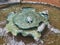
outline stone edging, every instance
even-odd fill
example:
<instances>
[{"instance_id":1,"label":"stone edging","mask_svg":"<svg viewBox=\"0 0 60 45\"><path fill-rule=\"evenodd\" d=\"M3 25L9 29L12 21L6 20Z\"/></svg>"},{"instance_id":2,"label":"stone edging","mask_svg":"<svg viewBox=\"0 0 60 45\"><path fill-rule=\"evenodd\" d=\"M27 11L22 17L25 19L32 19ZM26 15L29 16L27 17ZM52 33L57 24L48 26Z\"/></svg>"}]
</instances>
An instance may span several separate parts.
<instances>
[{"instance_id":1,"label":"stone edging","mask_svg":"<svg viewBox=\"0 0 60 45\"><path fill-rule=\"evenodd\" d=\"M50 6L60 9L60 6L55 6L54 4L50 4L43 2L39 2L27 1L21 1L21 3L25 3L34 4L40 4Z\"/></svg>"}]
</instances>

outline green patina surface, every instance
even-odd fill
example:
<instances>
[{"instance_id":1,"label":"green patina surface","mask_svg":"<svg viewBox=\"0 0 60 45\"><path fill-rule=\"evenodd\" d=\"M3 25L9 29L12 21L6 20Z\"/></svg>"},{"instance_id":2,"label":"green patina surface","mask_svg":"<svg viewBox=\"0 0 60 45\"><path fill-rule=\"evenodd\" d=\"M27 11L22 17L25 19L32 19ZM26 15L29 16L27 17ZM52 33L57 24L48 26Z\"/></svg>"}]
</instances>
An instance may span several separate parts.
<instances>
[{"instance_id":1,"label":"green patina surface","mask_svg":"<svg viewBox=\"0 0 60 45\"><path fill-rule=\"evenodd\" d=\"M4 28L6 28L8 32L10 32L14 35L16 36L19 32L20 33L24 36L28 36L29 35L33 36L34 39L39 39L41 37L41 33L38 32L37 29L39 25L40 22L45 22L46 24L46 19L48 22L47 18L43 17L44 15L37 12L36 12L34 8L22 8L22 11L14 13L14 12L9 13L7 17L7 21L10 23L6 24L6 27ZM29 19L30 20L27 19L28 17ZM36 29L34 29L35 26ZM42 17L42 15L43 15L43 16Z\"/></svg>"},{"instance_id":2,"label":"green patina surface","mask_svg":"<svg viewBox=\"0 0 60 45\"><path fill-rule=\"evenodd\" d=\"M37 11L37 12L40 11L44 10L44 8L45 8L49 10L49 20L51 24L55 27L60 29L60 14L59 16L60 12L60 9L58 9L54 7L44 5L34 4L19 4L15 5L13 7L13 5L6 8L3 8L6 10L0 9L0 21L6 20L6 16L11 12L18 11L23 7L30 7L28 6L33 7L38 10ZM44 37L43 41L44 39L44 42L45 40L44 45L60 45L60 36L56 35L58 34L53 34L51 32L48 36ZM20 36L19 38L18 36L18 40L21 38L24 42L29 43L29 42L33 42L33 40L29 37L30 38L26 38L28 37L24 38ZM0 44L4 43L4 41L2 40L0 40ZM44 34L46 34L45 32ZM2 24L2 26L3 26L3 25ZM45 28L45 30L46 30L46 29ZM52 44L52 42L53 42L53 43Z\"/></svg>"}]
</instances>

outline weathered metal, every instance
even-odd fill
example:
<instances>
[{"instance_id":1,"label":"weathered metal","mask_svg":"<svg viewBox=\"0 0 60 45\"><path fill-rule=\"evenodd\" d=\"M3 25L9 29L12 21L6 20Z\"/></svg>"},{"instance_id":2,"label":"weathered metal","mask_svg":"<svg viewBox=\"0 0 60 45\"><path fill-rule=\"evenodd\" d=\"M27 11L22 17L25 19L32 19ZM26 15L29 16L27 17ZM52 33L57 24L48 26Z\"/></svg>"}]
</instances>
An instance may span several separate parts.
<instances>
[{"instance_id":1,"label":"weathered metal","mask_svg":"<svg viewBox=\"0 0 60 45\"><path fill-rule=\"evenodd\" d=\"M9 14L8 15L7 19L8 23L7 23L5 28L6 28L8 32L10 32L14 35L16 36L19 32L20 33L24 36L28 36L28 35L32 36L35 40L39 40L40 36L41 38L41 33L43 30L46 24L47 26L48 22L48 11L47 10L45 11L40 12L36 12L34 8L30 8L29 6L29 8L25 7L26 8L22 8L22 10L18 12L15 12L17 13L12 12ZM40 25L40 23L41 23L41 24Z\"/></svg>"}]
</instances>

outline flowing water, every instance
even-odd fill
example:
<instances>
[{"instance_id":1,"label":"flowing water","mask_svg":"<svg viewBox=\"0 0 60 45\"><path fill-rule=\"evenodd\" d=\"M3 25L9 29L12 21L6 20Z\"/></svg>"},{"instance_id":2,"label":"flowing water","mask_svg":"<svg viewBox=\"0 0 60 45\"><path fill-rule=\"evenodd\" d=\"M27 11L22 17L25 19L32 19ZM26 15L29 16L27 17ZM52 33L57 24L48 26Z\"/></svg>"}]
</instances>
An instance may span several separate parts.
<instances>
[{"instance_id":1,"label":"flowing water","mask_svg":"<svg viewBox=\"0 0 60 45\"><path fill-rule=\"evenodd\" d=\"M23 7L34 7L38 13L38 11L44 11L42 10L47 9L49 12L49 18L50 24L56 28L60 29L60 9L50 6L37 4L14 4L12 5L6 5L8 6L3 5L6 7L1 6L3 7L0 6L1 7L0 10L0 22L3 22L1 25L0 23L0 27L3 28L5 26L6 22L5 23L3 21L7 19L6 18L8 14L8 13L13 12L17 12L18 11ZM60 34L56 34L50 31L48 31L50 30L46 27L44 31L42 33L42 37L40 38L44 41L44 45L60 45ZM27 45L42 45L39 43L40 44L36 44L36 43L33 39L32 37L28 36L29 37L24 37L20 34L19 34L13 38L16 38L14 40L18 41L19 43L20 41L20 45L21 45L22 42L23 44L24 45L24 43ZM1 36L0 39L0 45L1 45L5 44L6 45L6 44L6 40L7 42L6 37ZM8 35L9 40L11 36L12 38L12 34L10 33L8 33L9 37ZM13 43L12 42L12 44L13 44Z\"/></svg>"}]
</instances>

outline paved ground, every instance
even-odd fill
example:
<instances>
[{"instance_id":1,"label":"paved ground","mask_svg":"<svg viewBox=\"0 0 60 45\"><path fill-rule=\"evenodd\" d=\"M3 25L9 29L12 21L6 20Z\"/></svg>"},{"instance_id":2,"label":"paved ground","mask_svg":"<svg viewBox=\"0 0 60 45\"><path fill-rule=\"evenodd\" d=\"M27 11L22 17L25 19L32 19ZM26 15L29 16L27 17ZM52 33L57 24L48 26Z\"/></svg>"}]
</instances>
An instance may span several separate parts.
<instances>
[{"instance_id":1,"label":"paved ground","mask_svg":"<svg viewBox=\"0 0 60 45\"><path fill-rule=\"evenodd\" d=\"M8 2L2 3L4 4L11 3L15 2L13 3L18 3L16 2L20 3L20 1L25 2L42 2L53 5L59 7L60 7L60 0L9 0ZM2 4L1 2L0 5Z\"/></svg>"},{"instance_id":2,"label":"paved ground","mask_svg":"<svg viewBox=\"0 0 60 45\"><path fill-rule=\"evenodd\" d=\"M22 0L28 2L30 1L35 2L46 2L44 3L52 4L56 6L60 7L60 0Z\"/></svg>"}]
</instances>

